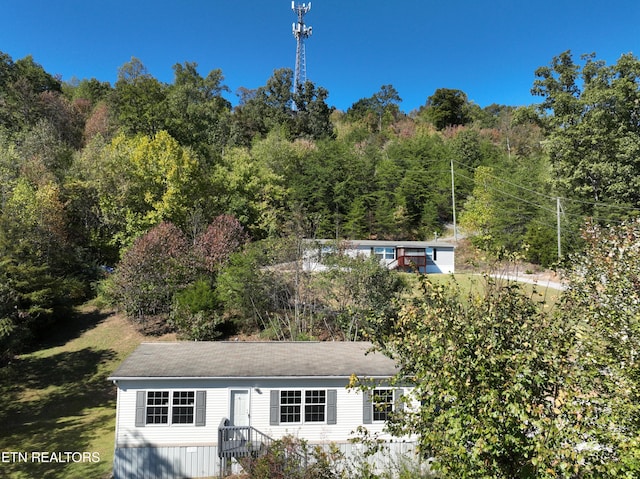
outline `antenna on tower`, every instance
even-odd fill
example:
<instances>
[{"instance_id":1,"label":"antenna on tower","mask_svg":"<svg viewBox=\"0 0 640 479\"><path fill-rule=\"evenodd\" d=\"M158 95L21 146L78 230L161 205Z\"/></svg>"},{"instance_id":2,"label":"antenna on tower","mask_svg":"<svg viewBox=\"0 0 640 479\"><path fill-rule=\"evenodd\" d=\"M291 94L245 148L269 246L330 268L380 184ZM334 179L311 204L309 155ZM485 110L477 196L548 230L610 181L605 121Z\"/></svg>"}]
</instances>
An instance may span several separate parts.
<instances>
[{"instance_id":1,"label":"antenna on tower","mask_svg":"<svg viewBox=\"0 0 640 479\"><path fill-rule=\"evenodd\" d=\"M297 17L297 23L292 24L293 34L296 39L297 44L296 51L296 60L294 78L293 89L294 93L297 91L298 87L306 82L306 61L304 40L312 35L312 26L307 27L304 23L304 15L311 10L311 1L307 4L304 3L296 5L294 0L292 2L292 9Z\"/></svg>"}]
</instances>

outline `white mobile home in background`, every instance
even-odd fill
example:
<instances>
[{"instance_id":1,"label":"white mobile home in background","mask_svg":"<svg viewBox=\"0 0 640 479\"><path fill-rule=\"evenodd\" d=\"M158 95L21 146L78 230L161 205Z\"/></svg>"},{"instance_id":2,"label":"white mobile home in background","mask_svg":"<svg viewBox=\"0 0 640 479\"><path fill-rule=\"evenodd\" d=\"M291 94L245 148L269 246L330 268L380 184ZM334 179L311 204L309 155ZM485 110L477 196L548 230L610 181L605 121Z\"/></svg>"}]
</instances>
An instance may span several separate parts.
<instances>
[{"instance_id":1,"label":"white mobile home in background","mask_svg":"<svg viewBox=\"0 0 640 479\"><path fill-rule=\"evenodd\" d=\"M387 268L397 270L424 273L453 273L455 268L455 246L449 243L434 241L425 242L421 241L363 240L347 240L341 241L321 239L308 241L309 248L304 263L304 269L310 271L319 271L327 268L322 261L322 257L337 250L348 256L363 256L367 257L376 256Z\"/></svg>"}]
</instances>

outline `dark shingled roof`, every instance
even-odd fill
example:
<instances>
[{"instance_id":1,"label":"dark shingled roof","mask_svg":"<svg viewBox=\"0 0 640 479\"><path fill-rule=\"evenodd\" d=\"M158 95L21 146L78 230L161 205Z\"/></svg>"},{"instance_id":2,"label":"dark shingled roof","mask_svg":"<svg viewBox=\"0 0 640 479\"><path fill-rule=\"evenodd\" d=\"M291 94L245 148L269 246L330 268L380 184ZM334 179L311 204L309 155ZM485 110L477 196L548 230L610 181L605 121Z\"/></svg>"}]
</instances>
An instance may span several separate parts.
<instances>
[{"instance_id":1,"label":"dark shingled roof","mask_svg":"<svg viewBox=\"0 0 640 479\"><path fill-rule=\"evenodd\" d=\"M283 377L348 377L352 375L372 377L391 377L397 372L393 361L380 353L367 353L372 344L364 342L274 342L174 342L143 343L129 356L111 376L110 379L155 378L208 378Z\"/></svg>"},{"instance_id":2,"label":"dark shingled roof","mask_svg":"<svg viewBox=\"0 0 640 479\"><path fill-rule=\"evenodd\" d=\"M344 240L340 243L352 248L365 247L384 247L407 248L425 248L429 247L436 248L449 248L456 249L454 244L436 240L428 241L413 241L391 240ZM309 244L330 245L335 245L337 240L323 239L315 239L313 240L307 240Z\"/></svg>"}]
</instances>

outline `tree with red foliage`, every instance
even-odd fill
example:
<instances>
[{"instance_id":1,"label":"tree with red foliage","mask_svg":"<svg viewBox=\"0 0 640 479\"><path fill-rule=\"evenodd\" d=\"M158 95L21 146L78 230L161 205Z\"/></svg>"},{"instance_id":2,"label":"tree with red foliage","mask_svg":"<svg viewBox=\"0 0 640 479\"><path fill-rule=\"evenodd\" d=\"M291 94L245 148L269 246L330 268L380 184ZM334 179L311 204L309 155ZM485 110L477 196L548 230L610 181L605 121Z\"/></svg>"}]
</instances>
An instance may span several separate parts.
<instances>
[{"instance_id":1,"label":"tree with red foliage","mask_svg":"<svg viewBox=\"0 0 640 479\"><path fill-rule=\"evenodd\" d=\"M111 279L108 291L116 303L123 309L127 316L146 328L155 318L168 316L174 295L188 286L194 279L194 270L187 239L180 229L168 222L162 222L147 233L137 239L124 255Z\"/></svg>"},{"instance_id":2,"label":"tree with red foliage","mask_svg":"<svg viewBox=\"0 0 640 479\"><path fill-rule=\"evenodd\" d=\"M203 233L195 239L195 254L205 271L211 274L215 274L228 260L230 255L247 242L248 237L243 227L240 223L233 215L218 215Z\"/></svg>"}]
</instances>

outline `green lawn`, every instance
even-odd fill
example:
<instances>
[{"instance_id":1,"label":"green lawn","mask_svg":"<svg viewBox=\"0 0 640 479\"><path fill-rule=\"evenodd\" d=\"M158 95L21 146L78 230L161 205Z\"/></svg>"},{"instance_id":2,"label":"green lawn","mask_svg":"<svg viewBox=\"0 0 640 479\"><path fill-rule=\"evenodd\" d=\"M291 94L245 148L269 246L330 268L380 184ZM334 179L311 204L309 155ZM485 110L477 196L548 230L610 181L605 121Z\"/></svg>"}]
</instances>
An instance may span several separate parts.
<instances>
[{"instance_id":1,"label":"green lawn","mask_svg":"<svg viewBox=\"0 0 640 479\"><path fill-rule=\"evenodd\" d=\"M4 454L0 463L0 477L20 478L105 478L111 475L113 456L115 416L115 387L106 379L124 357L139 344L141 337L118 316L105 314L86 307L78 311L77 316L60 326L59 334L50 338L40 350L20 356L9 365L0 369L0 392L2 399L0 410L0 423L2 427L0 450Z\"/></svg>"},{"instance_id":2,"label":"green lawn","mask_svg":"<svg viewBox=\"0 0 640 479\"><path fill-rule=\"evenodd\" d=\"M457 283L463 298L470 293L476 294L482 292L486 286L489 279L480 274L465 273L461 274L432 274L428 275L429 280L435 284L450 284ZM540 280L535 284L521 282L517 283L520 287L523 293L544 304L545 309L549 310L554 307L560 297L561 291L549 286L544 280ZM418 283L420 276L414 275L406 275L416 294L418 290ZM493 278L497 285L503 285L508 282L513 283L513 281L498 278L498 279Z\"/></svg>"}]
</instances>

